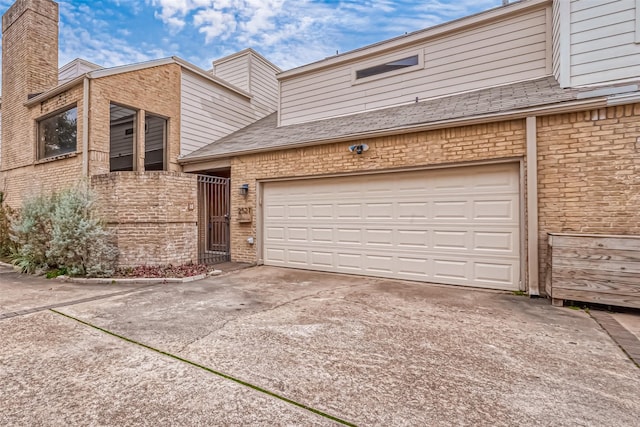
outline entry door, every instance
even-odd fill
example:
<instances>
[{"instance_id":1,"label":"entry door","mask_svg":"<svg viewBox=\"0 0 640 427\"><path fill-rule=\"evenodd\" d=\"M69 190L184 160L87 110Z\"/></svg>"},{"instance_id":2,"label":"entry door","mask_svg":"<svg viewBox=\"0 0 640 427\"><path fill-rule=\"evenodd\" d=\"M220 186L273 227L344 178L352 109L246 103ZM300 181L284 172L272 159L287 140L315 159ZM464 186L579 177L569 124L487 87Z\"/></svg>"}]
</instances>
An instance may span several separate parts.
<instances>
[{"instance_id":1,"label":"entry door","mask_svg":"<svg viewBox=\"0 0 640 427\"><path fill-rule=\"evenodd\" d=\"M264 183L263 204L263 258L266 265L289 267L477 287L513 290L518 290L520 265L519 250L519 164L491 165L316 179Z\"/></svg>"}]
</instances>

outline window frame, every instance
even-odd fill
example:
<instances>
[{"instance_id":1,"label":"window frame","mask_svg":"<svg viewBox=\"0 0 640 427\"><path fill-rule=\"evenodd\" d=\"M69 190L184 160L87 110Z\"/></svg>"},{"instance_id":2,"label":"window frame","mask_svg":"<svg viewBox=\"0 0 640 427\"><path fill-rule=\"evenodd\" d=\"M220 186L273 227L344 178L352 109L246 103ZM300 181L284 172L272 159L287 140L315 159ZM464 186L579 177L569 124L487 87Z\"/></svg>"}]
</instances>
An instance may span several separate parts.
<instances>
[{"instance_id":1,"label":"window frame","mask_svg":"<svg viewBox=\"0 0 640 427\"><path fill-rule=\"evenodd\" d=\"M144 166L146 172L147 158L146 154L147 152L147 136L149 129L147 122L147 117L150 116L160 119L164 121L163 126L162 156L162 171L168 171L168 145L169 134L170 118L163 115L154 113L147 110L145 110L145 115L144 119L145 125L144 155Z\"/></svg>"},{"instance_id":2,"label":"window frame","mask_svg":"<svg viewBox=\"0 0 640 427\"><path fill-rule=\"evenodd\" d=\"M76 101L75 103L67 105L50 113L35 119L36 151L35 149L36 157L36 162L43 162L70 157L78 154L78 130L79 126L78 119L78 104ZM76 129L75 146L72 151L64 153L47 156L45 154L45 143L41 139L41 123L46 120L47 120L74 109L76 110Z\"/></svg>"},{"instance_id":3,"label":"window frame","mask_svg":"<svg viewBox=\"0 0 640 427\"><path fill-rule=\"evenodd\" d=\"M377 59L355 64L351 69L351 75L352 85L355 85L396 76L402 74L424 69L424 55L423 51L416 51L414 52L406 52L388 57L387 59ZM417 64L393 70L383 72L369 76L360 78L357 78L358 71L362 71L371 68L402 60L411 58L417 56Z\"/></svg>"}]
</instances>

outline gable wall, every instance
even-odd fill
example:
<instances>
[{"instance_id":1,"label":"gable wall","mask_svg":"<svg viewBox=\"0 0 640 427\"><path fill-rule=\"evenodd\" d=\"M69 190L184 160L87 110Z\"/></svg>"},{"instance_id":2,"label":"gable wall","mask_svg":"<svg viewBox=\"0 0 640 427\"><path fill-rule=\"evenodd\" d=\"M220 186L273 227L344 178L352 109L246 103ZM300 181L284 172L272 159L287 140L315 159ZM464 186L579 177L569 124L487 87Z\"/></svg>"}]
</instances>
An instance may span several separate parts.
<instances>
[{"instance_id":1,"label":"gable wall","mask_svg":"<svg viewBox=\"0 0 640 427\"><path fill-rule=\"evenodd\" d=\"M589 85L633 78L637 79L640 74L640 44L635 42L636 37L640 36L640 28L636 29L636 9L638 2L634 0L572 0L570 6L570 58L564 58L570 61L571 86L578 86Z\"/></svg>"},{"instance_id":2,"label":"gable wall","mask_svg":"<svg viewBox=\"0 0 640 427\"><path fill-rule=\"evenodd\" d=\"M264 116L264 112L255 110L249 99L193 73L183 69L181 77L181 100L182 108L181 112L182 124L180 136L181 142L180 154L185 155L237 130L246 126Z\"/></svg>"},{"instance_id":3,"label":"gable wall","mask_svg":"<svg viewBox=\"0 0 640 427\"><path fill-rule=\"evenodd\" d=\"M419 44L353 62L289 77L281 80L281 96L280 125L287 125L335 116L356 113L415 101L416 97L420 99L430 98L544 76L551 74L551 31L547 31L551 20L546 6L541 8L426 41ZM375 79L358 82L354 79L355 70L417 54L424 56L424 68L399 74L381 75Z\"/></svg>"}]
</instances>

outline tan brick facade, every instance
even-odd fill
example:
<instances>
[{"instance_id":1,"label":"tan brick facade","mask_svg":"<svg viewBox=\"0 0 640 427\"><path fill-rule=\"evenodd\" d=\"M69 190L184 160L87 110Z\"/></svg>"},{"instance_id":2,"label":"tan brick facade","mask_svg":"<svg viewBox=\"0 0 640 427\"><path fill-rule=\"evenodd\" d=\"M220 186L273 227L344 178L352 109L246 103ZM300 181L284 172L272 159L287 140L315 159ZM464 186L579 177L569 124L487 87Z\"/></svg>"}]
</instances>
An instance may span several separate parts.
<instances>
[{"instance_id":1,"label":"tan brick facade","mask_svg":"<svg viewBox=\"0 0 640 427\"><path fill-rule=\"evenodd\" d=\"M256 248L261 242L251 245L247 243L247 237L256 235L256 181L287 177L304 177L343 173L355 173L374 170L382 172L391 169L449 164L453 165L471 162L523 157L525 152L525 123L523 119L503 122L430 131L303 148L284 150L232 158L231 175L231 252L233 261L257 262ZM238 208L251 207L254 212L254 221L250 224L238 223L237 218ZM365 142L371 148L361 155L353 155L348 150L348 145ZM250 191L246 198L236 190L243 183L249 183Z\"/></svg>"},{"instance_id":2,"label":"tan brick facade","mask_svg":"<svg viewBox=\"0 0 640 427\"><path fill-rule=\"evenodd\" d=\"M144 129L144 112L154 114L168 119L167 140L168 149L166 153L169 171L181 171L181 167L177 163L177 158L180 152L180 116L181 94L181 67L176 64L169 64L146 69L123 73L91 80L90 87L91 107L89 144L90 156L90 175L109 173L110 102L138 111L138 129ZM139 149L137 162L139 171L144 167L144 150Z\"/></svg>"},{"instance_id":3,"label":"tan brick facade","mask_svg":"<svg viewBox=\"0 0 640 427\"><path fill-rule=\"evenodd\" d=\"M542 284L545 277L545 261L547 253L547 233L560 232L570 232L596 234L640 235L640 104L630 105L540 118L538 124L538 135L539 237Z\"/></svg>"},{"instance_id":4,"label":"tan brick facade","mask_svg":"<svg viewBox=\"0 0 640 427\"><path fill-rule=\"evenodd\" d=\"M100 215L115 233L119 254L118 262L119 266L182 264L197 261L197 176L172 172L150 172L116 172L92 177L91 184L98 197Z\"/></svg>"},{"instance_id":5,"label":"tan brick facade","mask_svg":"<svg viewBox=\"0 0 640 427\"><path fill-rule=\"evenodd\" d=\"M640 234L640 104L591 111L540 117L537 122L540 282L544 283L548 232L569 232L603 234ZM255 196L256 181L290 177L303 177L377 170L382 171L399 168L448 164L455 165L467 162L497 159L523 158L526 171L525 136L524 119L505 122L463 127L304 148L284 150L238 157L232 160L232 218L231 225L232 259L238 261L257 262L257 246L247 244L247 237L256 236L257 214L252 224L243 224L233 220L239 207L258 209ZM347 152L348 144L367 143L371 149L360 156L354 156ZM252 190L246 199L234 189L244 183L249 183ZM523 239L526 239L526 230L523 225Z\"/></svg>"}]
</instances>

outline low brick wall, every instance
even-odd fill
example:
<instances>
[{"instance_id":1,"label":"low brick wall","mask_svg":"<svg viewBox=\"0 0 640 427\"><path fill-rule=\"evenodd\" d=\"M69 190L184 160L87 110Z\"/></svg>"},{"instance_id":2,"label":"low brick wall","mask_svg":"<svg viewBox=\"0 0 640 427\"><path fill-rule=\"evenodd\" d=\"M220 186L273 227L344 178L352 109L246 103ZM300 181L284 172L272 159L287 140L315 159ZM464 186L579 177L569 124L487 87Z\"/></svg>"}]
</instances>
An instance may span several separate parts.
<instances>
[{"instance_id":1,"label":"low brick wall","mask_svg":"<svg viewBox=\"0 0 640 427\"><path fill-rule=\"evenodd\" d=\"M114 234L119 251L118 266L181 264L197 261L197 176L173 172L155 171L152 172L117 172L91 177L91 185L97 195L100 214Z\"/></svg>"}]
</instances>

